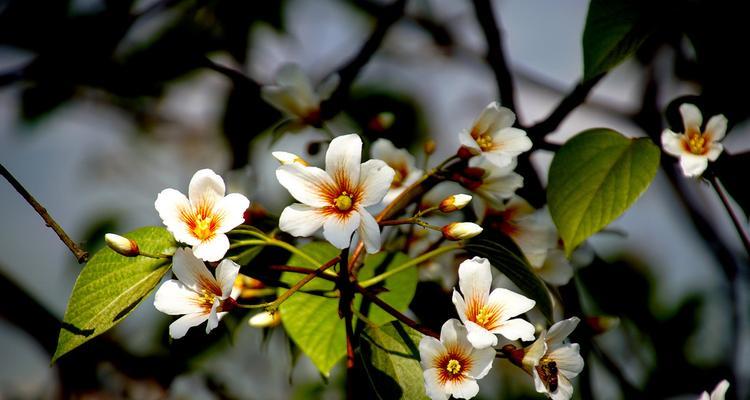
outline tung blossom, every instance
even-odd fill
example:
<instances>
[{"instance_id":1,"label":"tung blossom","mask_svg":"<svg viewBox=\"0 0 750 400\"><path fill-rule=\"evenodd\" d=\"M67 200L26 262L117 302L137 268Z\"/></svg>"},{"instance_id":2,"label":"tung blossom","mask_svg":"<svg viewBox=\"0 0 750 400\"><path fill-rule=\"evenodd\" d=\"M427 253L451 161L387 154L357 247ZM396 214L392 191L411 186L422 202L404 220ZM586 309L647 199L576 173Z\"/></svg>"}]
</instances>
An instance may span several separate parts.
<instances>
[{"instance_id":1,"label":"tung blossom","mask_svg":"<svg viewBox=\"0 0 750 400\"><path fill-rule=\"evenodd\" d=\"M338 84L339 79L337 75L323 82L317 92L313 87L309 79L297 64L290 63L282 66L276 76L276 84L263 86L261 90L261 95L264 100L288 116L307 124L314 125L320 123L320 103L329 97Z\"/></svg>"},{"instance_id":2,"label":"tung blossom","mask_svg":"<svg viewBox=\"0 0 750 400\"><path fill-rule=\"evenodd\" d=\"M310 236L322 227L324 238L339 249L347 248L350 244L352 234L356 231L362 239L368 252L373 253L379 251L381 244L380 230L375 218L364 208L380 203L391 185L394 175L394 170L381 160L370 160L361 164L362 141L358 135L352 134L338 137L332 140L326 154L326 170L294 163L280 166L276 172L277 179L299 203L286 207L280 216L279 229L298 237Z\"/></svg>"},{"instance_id":3,"label":"tung blossom","mask_svg":"<svg viewBox=\"0 0 750 400\"><path fill-rule=\"evenodd\" d=\"M715 161L723 151L723 146L719 142L724 138L727 128L727 118L723 115L712 116L706 125L705 130L701 130L703 119L701 112L694 104L681 104L679 109L683 122L684 132L676 133L668 129L662 131L661 140L664 151L678 158L684 175L688 177L698 177L707 169L708 161Z\"/></svg>"},{"instance_id":4,"label":"tung blossom","mask_svg":"<svg viewBox=\"0 0 750 400\"><path fill-rule=\"evenodd\" d=\"M516 116L510 109L501 106L496 102L491 102L474 122L470 130L463 130L459 135L460 142L472 153L479 156L471 160L472 167L485 160L497 167L504 167L508 165L520 154L531 149L532 143L523 130L513 127Z\"/></svg>"},{"instance_id":5,"label":"tung blossom","mask_svg":"<svg viewBox=\"0 0 750 400\"><path fill-rule=\"evenodd\" d=\"M225 196L225 184L221 177L209 169L201 169L194 174L189 185L189 199L179 191L170 188L162 191L158 196L155 202L155 207L167 228L174 236L177 241L193 246L193 252L196 257L206 261L217 261L223 258L229 248L229 240L225 233L244 222L244 213L249 206L249 201L244 195L233 193Z\"/></svg>"},{"instance_id":6,"label":"tung blossom","mask_svg":"<svg viewBox=\"0 0 750 400\"><path fill-rule=\"evenodd\" d=\"M490 371L495 355L495 350L491 348L483 349L475 349L467 339L467 330L457 319L450 319L443 324L439 340L429 336L424 336L419 343L419 351L427 395L434 400L446 400L451 396L462 399L470 399L477 395L480 390L476 380L483 378Z\"/></svg>"},{"instance_id":7,"label":"tung blossom","mask_svg":"<svg viewBox=\"0 0 750 400\"><path fill-rule=\"evenodd\" d=\"M580 354L579 345L574 343L570 344L563 344L563 342L577 326L580 321L576 316L553 324L547 333L543 332L537 340L527 349L522 361L524 369L532 375L537 392L546 394L553 400L569 400L573 393L573 386L571 380L583 370L584 361Z\"/></svg>"},{"instance_id":8,"label":"tung blossom","mask_svg":"<svg viewBox=\"0 0 750 400\"><path fill-rule=\"evenodd\" d=\"M530 310L534 307L535 301L504 288L497 288L491 291L492 276L489 262L486 258L475 257L460 264L459 269L459 286L461 290L461 295L454 289L453 300L460 318L468 330L468 339L474 347L481 349L497 345L498 340L496 334L499 334L510 340L520 339L526 341L534 340L534 326L525 320L518 318L512 318Z\"/></svg>"},{"instance_id":9,"label":"tung blossom","mask_svg":"<svg viewBox=\"0 0 750 400\"><path fill-rule=\"evenodd\" d=\"M418 180L423 175L423 171L415 167L415 159L407 150L396 148L391 141L382 138L375 141L370 148L371 158L382 160L395 171L394 178L388 191L383 200L383 204L386 205L390 203L404 191L408 187Z\"/></svg>"},{"instance_id":10,"label":"tung blossom","mask_svg":"<svg viewBox=\"0 0 750 400\"><path fill-rule=\"evenodd\" d=\"M192 250L180 248L176 251L173 258L173 272L177 279L168 280L161 285L155 295L154 305L157 310L170 315L184 315L171 324L169 328L170 336L174 339L182 338L186 333L188 329L207 321L206 334L217 327L219 321L235 304L237 293L233 293L233 287L239 271L239 265L228 259L223 260L216 269L214 277L209 271L203 262L194 256Z\"/></svg>"}]
</instances>

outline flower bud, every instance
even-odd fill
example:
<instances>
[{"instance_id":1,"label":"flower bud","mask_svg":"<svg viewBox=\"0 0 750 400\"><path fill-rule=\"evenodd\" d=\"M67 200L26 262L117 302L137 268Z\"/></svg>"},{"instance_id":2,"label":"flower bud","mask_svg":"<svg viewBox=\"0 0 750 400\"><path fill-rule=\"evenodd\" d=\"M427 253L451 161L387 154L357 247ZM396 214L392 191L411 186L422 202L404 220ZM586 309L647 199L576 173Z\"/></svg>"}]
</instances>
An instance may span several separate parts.
<instances>
[{"instance_id":1,"label":"flower bud","mask_svg":"<svg viewBox=\"0 0 750 400\"><path fill-rule=\"evenodd\" d=\"M281 320L279 311L272 312L264 311L253 316L248 320L248 324L252 327L259 328L267 328L274 327L280 324Z\"/></svg>"},{"instance_id":2,"label":"flower bud","mask_svg":"<svg viewBox=\"0 0 750 400\"><path fill-rule=\"evenodd\" d=\"M436 149L436 143L434 140L430 139L424 143L424 147L423 148L426 155L430 155L434 153Z\"/></svg>"},{"instance_id":3,"label":"flower bud","mask_svg":"<svg viewBox=\"0 0 750 400\"><path fill-rule=\"evenodd\" d=\"M282 165L297 164L303 166L309 166L309 163L300 157L295 154L281 151L272 152L273 157L277 159Z\"/></svg>"},{"instance_id":4,"label":"flower bud","mask_svg":"<svg viewBox=\"0 0 750 400\"><path fill-rule=\"evenodd\" d=\"M472 200L472 196L465 194L456 194L448 197L441 201L439 205L439 210L444 213L450 213L454 211L459 210L463 208Z\"/></svg>"},{"instance_id":5,"label":"flower bud","mask_svg":"<svg viewBox=\"0 0 750 400\"><path fill-rule=\"evenodd\" d=\"M441 230L446 239L454 241L468 239L477 236L483 231L482 227L474 223L468 222L455 222L444 226Z\"/></svg>"},{"instance_id":6,"label":"flower bud","mask_svg":"<svg viewBox=\"0 0 750 400\"><path fill-rule=\"evenodd\" d=\"M613 316L592 316L585 319L587 325L593 332L596 335L603 333L615 328L619 325L620 321L619 317Z\"/></svg>"},{"instance_id":7,"label":"flower bud","mask_svg":"<svg viewBox=\"0 0 750 400\"><path fill-rule=\"evenodd\" d=\"M132 240L116 234L111 233L107 233L105 236L105 241L108 246L114 251L124 256L129 257L134 257L140 254L139 248L136 242Z\"/></svg>"},{"instance_id":8,"label":"flower bud","mask_svg":"<svg viewBox=\"0 0 750 400\"><path fill-rule=\"evenodd\" d=\"M382 132L388 129L392 126L395 121L395 115L390 112L381 112L371 119L368 125L368 128L374 131Z\"/></svg>"}]
</instances>

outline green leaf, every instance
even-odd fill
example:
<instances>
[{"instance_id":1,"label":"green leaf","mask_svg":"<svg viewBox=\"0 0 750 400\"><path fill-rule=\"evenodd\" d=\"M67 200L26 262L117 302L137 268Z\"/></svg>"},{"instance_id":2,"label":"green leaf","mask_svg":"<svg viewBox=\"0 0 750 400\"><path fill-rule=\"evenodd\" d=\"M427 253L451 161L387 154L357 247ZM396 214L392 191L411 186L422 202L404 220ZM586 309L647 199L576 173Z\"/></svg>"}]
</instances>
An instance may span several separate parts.
<instances>
[{"instance_id":1,"label":"green leaf","mask_svg":"<svg viewBox=\"0 0 750 400\"><path fill-rule=\"evenodd\" d=\"M154 259L141 256L135 257L126 257L118 254L107 247L96 253L82 270L75 283L63 320L56 351L52 359L52 363L65 354L109 329L119 322L133 310L155 287L170 267L170 259ZM154 254L173 254L176 244L171 233L161 227L143 227L122 236L136 241L142 251Z\"/></svg>"},{"instance_id":2,"label":"green leaf","mask_svg":"<svg viewBox=\"0 0 750 400\"><path fill-rule=\"evenodd\" d=\"M652 24L648 18L650 14L644 2L633 0L591 0L590 2L582 40L584 61L584 80L588 80L615 67L634 53L647 38L653 30Z\"/></svg>"},{"instance_id":3,"label":"green leaf","mask_svg":"<svg viewBox=\"0 0 750 400\"><path fill-rule=\"evenodd\" d=\"M364 332L360 354L362 355L365 372L371 385L369 389L374 392L374 396L367 396L385 399L429 399L426 395L423 375L418 348L422 335L398 322L392 322L380 328L367 328Z\"/></svg>"},{"instance_id":4,"label":"green leaf","mask_svg":"<svg viewBox=\"0 0 750 400\"><path fill-rule=\"evenodd\" d=\"M464 248L469 254L487 258L494 267L504 274L530 298L536 301L536 307L548 320L552 322L552 304L545 284L532 270L532 268L515 243L509 237L485 230L485 232L466 243Z\"/></svg>"},{"instance_id":5,"label":"green leaf","mask_svg":"<svg viewBox=\"0 0 750 400\"><path fill-rule=\"evenodd\" d=\"M647 138L629 139L617 132L606 128L597 128L582 132L570 140L557 152L550 167L547 192L549 208L553 220L558 229L568 255L583 241L609 224L627 210L648 187L655 176L659 164L660 150Z\"/></svg>"},{"instance_id":6,"label":"green leaf","mask_svg":"<svg viewBox=\"0 0 750 400\"><path fill-rule=\"evenodd\" d=\"M345 337L345 326L338 314L338 298L328 298L297 292L280 305L280 310L283 324L287 333L302 351L307 354L322 373L327 376L331 368L346 354ZM383 286L389 291L381 293L379 297L401 312L406 309L415 293L418 276L417 268L412 268L386 279ZM365 264L358 274L359 279L366 279L408 261L409 257L401 253L390 254L380 253L365 257ZM316 266L304 259L295 255L290 258L287 265L311 268L316 268L338 255L340 251L327 243L316 242L305 245L300 248L319 262ZM374 305L369 305L368 320L378 324L388 323L394 318ZM304 285L304 290L319 290L326 291L334 289L335 283L317 278ZM289 272L282 274L281 280L293 285L305 275ZM362 302L361 295L356 295L354 301L354 306L359 310ZM279 289L281 293L287 289Z\"/></svg>"}]
</instances>

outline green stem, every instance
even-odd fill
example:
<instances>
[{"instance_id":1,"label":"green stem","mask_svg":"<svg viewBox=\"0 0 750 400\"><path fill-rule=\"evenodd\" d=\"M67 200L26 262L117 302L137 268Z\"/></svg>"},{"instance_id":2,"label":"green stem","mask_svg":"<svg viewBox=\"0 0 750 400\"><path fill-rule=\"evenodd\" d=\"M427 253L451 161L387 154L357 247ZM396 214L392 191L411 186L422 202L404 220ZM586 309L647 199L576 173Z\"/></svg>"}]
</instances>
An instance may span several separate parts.
<instances>
[{"instance_id":1,"label":"green stem","mask_svg":"<svg viewBox=\"0 0 750 400\"><path fill-rule=\"evenodd\" d=\"M275 239L270 238L266 241L268 245L276 246L284 249L288 251L293 254L300 256L313 265L319 264L319 261L315 259L303 251L297 248L286 242Z\"/></svg>"},{"instance_id":2,"label":"green stem","mask_svg":"<svg viewBox=\"0 0 750 400\"><path fill-rule=\"evenodd\" d=\"M232 249L240 247L248 246L267 245L269 241L265 240L245 240L241 241L238 241L231 244L229 248Z\"/></svg>"},{"instance_id":3,"label":"green stem","mask_svg":"<svg viewBox=\"0 0 750 400\"><path fill-rule=\"evenodd\" d=\"M227 233L232 234L245 234L249 235L254 236L262 240L267 240L269 237L263 233L258 231L252 230L240 229L236 229L229 232Z\"/></svg>"},{"instance_id":4,"label":"green stem","mask_svg":"<svg viewBox=\"0 0 750 400\"><path fill-rule=\"evenodd\" d=\"M392 276L432 258L447 252L457 250L464 246L460 243L453 244L441 247L421 255L421 256L411 259L405 263L400 265L381 274L366 280L360 282L360 286L364 288L370 287L383 281Z\"/></svg>"},{"instance_id":5,"label":"green stem","mask_svg":"<svg viewBox=\"0 0 750 400\"><path fill-rule=\"evenodd\" d=\"M172 258L172 255L162 254L153 254L144 252L139 250L139 251L138 255L150 258L159 259L165 259Z\"/></svg>"}]
</instances>

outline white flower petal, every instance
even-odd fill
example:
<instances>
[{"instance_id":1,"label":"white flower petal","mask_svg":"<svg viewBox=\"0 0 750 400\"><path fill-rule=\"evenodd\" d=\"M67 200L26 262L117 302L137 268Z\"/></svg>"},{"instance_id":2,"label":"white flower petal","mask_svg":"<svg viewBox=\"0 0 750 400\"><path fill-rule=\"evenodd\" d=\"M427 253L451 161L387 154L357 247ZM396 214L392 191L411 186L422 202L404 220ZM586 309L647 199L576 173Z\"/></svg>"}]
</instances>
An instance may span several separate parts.
<instances>
[{"instance_id":1,"label":"white flower petal","mask_svg":"<svg viewBox=\"0 0 750 400\"><path fill-rule=\"evenodd\" d=\"M700 176L704 172L707 167L708 163L708 158L705 156L696 155L692 154L687 153L680 155L680 165L682 169L684 175L688 177L695 177Z\"/></svg>"},{"instance_id":2,"label":"white flower petal","mask_svg":"<svg viewBox=\"0 0 750 400\"><path fill-rule=\"evenodd\" d=\"M505 128L510 127L514 124L516 117L514 113L510 109L503 107L497 102L492 102L484 109L473 125L473 126L478 132L497 131Z\"/></svg>"},{"instance_id":3,"label":"white flower petal","mask_svg":"<svg viewBox=\"0 0 750 400\"><path fill-rule=\"evenodd\" d=\"M296 237L306 237L310 236L323 226L327 216L321 210L321 209L302 204L297 203L286 207L283 211L279 219L279 229Z\"/></svg>"},{"instance_id":4,"label":"white flower petal","mask_svg":"<svg viewBox=\"0 0 750 400\"><path fill-rule=\"evenodd\" d=\"M479 387L476 380L469 378L465 378L462 380L457 382L453 382L450 386L450 391L452 395L456 398L461 399L470 399L476 396L479 391Z\"/></svg>"},{"instance_id":5,"label":"white flower petal","mask_svg":"<svg viewBox=\"0 0 750 400\"><path fill-rule=\"evenodd\" d=\"M373 216L367 211L363 209L359 209L360 221L358 232L361 239L364 242L367 253L373 254L381 250L381 238L379 225Z\"/></svg>"},{"instance_id":6,"label":"white flower petal","mask_svg":"<svg viewBox=\"0 0 750 400\"><path fill-rule=\"evenodd\" d=\"M448 400L450 394L446 391L444 387L440 382L438 369L434 368L429 368L431 369L427 369L423 372L426 394L430 399L435 400Z\"/></svg>"},{"instance_id":7,"label":"white flower petal","mask_svg":"<svg viewBox=\"0 0 750 400\"><path fill-rule=\"evenodd\" d=\"M584 369L584 361L580 354L579 344L571 344L565 345L549 352L548 357L556 361L558 370L568 378L571 379L577 376Z\"/></svg>"},{"instance_id":8,"label":"white flower petal","mask_svg":"<svg viewBox=\"0 0 750 400\"><path fill-rule=\"evenodd\" d=\"M558 344L562 343L576 328L580 321L579 317L573 317L560 321L556 323L550 327L547 337L546 341L551 345Z\"/></svg>"},{"instance_id":9,"label":"white flower petal","mask_svg":"<svg viewBox=\"0 0 750 400\"><path fill-rule=\"evenodd\" d=\"M535 330L533 325L527 321L519 318L515 318L504 322L498 327L491 332L499 334L510 340L518 340L529 341L534 340L534 334Z\"/></svg>"},{"instance_id":10,"label":"white flower petal","mask_svg":"<svg viewBox=\"0 0 750 400\"><path fill-rule=\"evenodd\" d=\"M533 369L532 372L534 383L535 388L538 393L547 393L548 391L544 383L536 370L537 369Z\"/></svg>"},{"instance_id":11,"label":"white flower petal","mask_svg":"<svg viewBox=\"0 0 750 400\"><path fill-rule=\"evenodd\" d=\"M220 288L216 281L203 262L195 256L192 250L183 248L178 248L173 257L173 265L172 270L176 277L186 286L190 289L198 293L205 289L211 289L211 292L217 294L220 292Z\"/></svg>"},{"instance_id":12,"label":"white flower petal","mask_svg":"<svg viewBox=\"0 0 750 400\"><path fill-rule=\"evenodd\" d=\"M458 314L462 322L465 323L467 322L466 310L467 308L464 299L458 291L454 289L453 291L452 300L456 308Z\"/></svg>"},{"instance_id":13,"label":"white flower petal","mask_svg":"<svg viewBox=\"0 0 750 400\"><path fill-rule=\"evenodd\" d=\"M435 362L446 350L444 345L440 341L433 337L429 336L423 336L418 346L422 368L426 370L433 367Z\"/></svg>"},{"instance_id":14,"label":"white flower petal","mask_svg":"<svg viewBox=\"0 0 750 400\"><path fill-rule=\"evenodd\" d=\"M551 285L560 286L567 284L572 277L574 272L571 264L565 256L564 252L556 247L548 251L547 256L542 266L534 271L544 280Z\"/></svg>"},{"instance_id":15,"label":"white flower petal","mask_svg":"<svg viewBox=\"0 0 750 400\"><path fill-rule=\"evenodd\" d=\"M232 193L220 199L214 208L215 214L221 216L221 224L216 231L218 233L225 233L240 225L245 222L244 214L250 204L248 199L244 195L236 193Z\"/></svg>"},{"instance_id":16,"label":"white flower petal","mask_svg":"<svg viewBox=\"0 0 750 400\"><path fill-rule=\"evenodd\" d=\"M573 386L569 379L564 376L558 374L558 384L557 388L554 392L550 393L550 398L553 400L569 400L572 396L574 391Z\"/></svg>"},{"instance_id":17,"label":"white flower petal","mask_svg":"<svg viewBox=\"0 0 750 400\"><path fill-rule=\"evenodd\" d=\"M336 186L331 178L326 172L319 168L315 167L307 167L297 164L287 164L279 167L276 171L276 176L280 184L287 189L296 200L304 204L315 207L321 207L330 206L329 201L325 196L326 190L335 190Z\"/></svg>"},{"instance_id":18,"label":"white flower petal","mask_svg":"<svg viewBox=\"0 0 750 400\"><path fill-rule=\"evenodd\" d=\"M196 257L208 262L219 261L224 257L230 246L228 237L222 233L216 233L214 236L207 240L203 241L197 245L193 246L193 252Z\"/></svg>"},{"instance_id":19,"label":"white flower petal","mask_svg":"<svg viewBox=\"0 0 750 400\"><path fill-rule=\"evenodd\" d=\"M471 135L469 131L464 129L458 134L459 140L461 145L465 146L472 150L477 154L481 153L481 149L474 138Z\"/></svg>"},{"instance_id":20,"label":"white flower petal","mask_svg":"<svg viewBox=\"0 0 750 400\"><path fill-rule=\"evenodd\" d=\"M468 330L467 339L475 349L485 349L497 345L498 341L497 336L483 327L471 321L466 321L466 329Z\"/></svg>"},{"instance_id":21,"label":"white flower petal","mask_svg":"<svg viewBox=\"0 0 750 400\"><path fill-rule=\"evenodd\" d=\"M700 395L699 400L713 400L710 397L708 392L705 391Z\"/></svg>"},{"instance_id":22,"label":"white flower petal","mask_svg":"<svg viewBox=\"0 0 750 400\"><path fill-rule=\"evenodd\" d=\"M261 87L261 98L278 110L289 116L300 118L305 118L311 110L311 103L306 100L301 96L299 96L295 88L281 86L269 85Z\"/></svg>"},{"instance_id":23,"label":"white flower petal","mask_svg":"<svg viewBox=\"0 0 750 400\"><path fill-rule=\"evenodd\" d=\"M181 282L177 280L168 280L163 283L156 292L154 302L154 307L161 312L170 315L179 315L197 313L203 312L203 308L199 306L197 300L199 295Z\"/></svg>"},{"instance_id":24,"label":"white flower petal","mask_svg":"<svg viewBox=\"0 0 750 400\"><path fill-rule=\"evenodd\" d=\"M700 132L701 125L703 120L702 115L700 111L696 106L692 104L685 103L679 106L679 111L682 117L684 129L684 133L687 133L691 131Z\"/></svg>"},{"instance_id":25,"label":"white flower petal","mask_svg":"<svg viewBox=\"0 0 750 400\"><path fill-rule=\"evenodd\" d=\"M327 217L323 225L324 229L323 234L327 241L328 241L337 248L342 249L349 247L351 240L352 233L359 227L361 219L360 214L353 210L346 215L332 215Z\"/></svg>"},{"instance_id":26,"label":"white flower petal","mask_svg":"<svg viewBox=\"0 0 750 400\"><path fill-rule=\"evenodd\" d=\"M473 361L472 363L471 370L467 372L468 376L475 379L480 379L487 375L492 367L496 354L495 348L487 348L485 349L474 349L471 355Z\"/></svg>"},{"instance_id":27,"label":"white flower petal","mask_svg":"<svg viewBox=\"0 0 750 400\"><path fill-rule=\"evenodd\" d=\"M548 347L546 341L546 335L543 331L535 342L530 346L526 348L522 363L527 370L531 370L540 363L539 362L546 353Z\"/></svg>"},{"instance_id":28,"label":"white flower petal","mask_svg":"<svg viewBox=\"0 0 750 400\"><path fill-rule=\"evenodd\" d=\"M328 99L333 93L340 83L340 76L336 73L329 76L318 85L317 90L317 95L320 101Z\"/></svg>"},{"instance_id":29,"label":"white flower petal","mask_svg":"<svg viewBox=\"0 0 750 400\"><path fill-rule=\"evenodd\" d=\"M189 198L192 205L195 206L199 205L203 201L207 201L211 204L214 204L225 195L225 185L223 179L213 171L210 169L203 169L196 172L191 179L189 186Z\"/></svg>"},{"instance_id":30,"label":"white flower petal","mask_svg":"<svg viewBox=\"0 0 750 400\"><path fill-rule=\"evenodd\" d=\"M666 128L661 135L661 141L662 147L666 153L678 157L685 153L686 151L682 145L683 135L674 132Z\"/></svg>"},{"instance_id":31,"label":"white flower petal","mask_svg":"<svg viewBox=\"0 0 750 400\"><path fill-rule=\"evenodd\" d=\"M470 166L474 167L478 167L484 164L495 168L505 168L513 164L515 160L513 156L504 153L499 151L494 151L490 152L483 152L480 157L472 158L470 161Z\"/></svg>"},{"instance_id":32,"label":"white flower petal","mask_svg":"<svg viewBox=\"0 0 750 400\"><path fill-rule=\"evenodd\" d=\"M711 161L715 161L720 155L723 151L723 145L720 143L711 143L709 146L708 153L707 151L706 157Z\"/></svg>"},{"instance_id":33,"label":"white flower petal","mask_svg":"<svg viewBox=\"0 0 750 400\"><path fill-rule=\"evenodd\" d=\"M231 295L234 284L239 272L240 266L230 259L223 259L216 269L215 273L217 282L218 282L221 288L221 292L222 298L226 299Z\"/></svg>"},{"instance_id":34,"label":"white flower petal","mask_svg":"<svg viewBox=\"0 0 750 400\"><path fill-rule=\"evenodd\" d=\"M462 262L459 267L459 285L464 298L468 302L475 300L486 300L491 287L492 279L489 260L479 257L473 258Z\"/></svg>"},{"instance_id":35,"label":"white flower petal","mask_svg":"<svg viewBox=\"0 0 750 400\"><path fill-rule=\"evenodd\" d=\"M300 98L300 101L307 104L313 104L317 102L316 96L311 83L309 79L299 65L292 63L286 63L278 71L276 75L275 80L278 85L294 89L294 95Z\"/></svg>"},{"instance_id":36,"label":"white flower petal","mask_svg":"<svg viewBox=\"0 0 750 400\"><path fill-rule=\"evenodd\" d=\"M204 313L194 313L185 315L179 318L169 325L169 332L170 336L174 339L179 339L185 336L186 332L192 327L196 326L202 323L208 319L208 315Z\"/></svg>"},{"instance_id":37,"label":"white flower petal","mask_svg":"<svg viewBox=\"0 0 750 400\"><path fill-rule=\"evenodd\" d=\"M331 142L326 153L326 171L340 187L347 187L356 188L359 184L361 164L362 140L357 134L349 134L334 138Z\"/></svg>"},{"instance_id":38,"label":"white flower petal","mask_svg":"<svg viewBox=\"0 0 750 400\"><path fill-rule=\"evenodd\" d=\"M725 136L727 128L728 122L727 118L723 115L716 115L711 117L706 125L705 134L709 136L709 140L716 142L721 141Z\"/></svg>"},{"instance_id":39,"label":"white flower petal","mask_svg":"<svg viewBox=\"0 0 750 400\"><path fill-rule=\"evenodd\" d=\"M215 297L213 303L212 307L209 314L206 326L206 334L210 333L214 329L218 326L219 320L220 319L217 313L217 310L222 301Z\"/></svg>"},{"instance_id":40,"label":"white flower petal","mask_svg":"<svg viewBox=\"0 0 750 400\"><path fill-rule=\"evenodd\" d=\"M726 392L727 392L730 385L728 381L726 380L722 380L722 381L718 383L716 387L712 392L710 396L710 400L724 400L725 398Z\"/></svg>"},{"instance_id":41,"label":"white flower petal","mask_svg":"<svg viewBox=\"0 0 750 400\"><path fill-rule=\"evenodd\" d=\"M396 172L382 160L373 159L361 164L359 183L361 194L360 205L364 207L370 206L381 202L390 188Z\"/></svg>"},{"instance_id":42,"label":"white flower petal","mask_svg":"<svg viewBox=\"0 0 750 400\"><path fill-rule=\"evenodd\" d=\"M495 305L500 311L500 320L503 321L524 313L532 309L535 305L535 301L524 296L504 288L496 288L490 294L488 300L488 305Z\"/></svg>"},{"instance_id":43,"label":"white flower petal","mask_svg":"<svg viewBox=\"0 0 750 400\"><path fill-rule=\"evenodd\" d=\"M482 184L475 191L487 201L495 208L502 208L504 200L508 199L514 196L516 190L522 187L524 180L522 176L514 172L504 175L496 175L492 174L483 180Z\"/></svg>"},{"instance_id":44,"label":"white flower petal","mask_svg":"<svg viewBox=\"0 0 750 400\"><path fill-rule=\"evenodd\" d=\"M492 138L493 142L498 149L504 153L511 156L516 156L531 149L532 147L532 141L527 137L526 132L517 128L509 127L500 130L494 134Z\"/></svg>"},{"instance_id":45,"label":"white flower petal","mask_svg":"<svg viewBox=\"0 0 750 400\"><path fill-rule=\"evenodd\" d=\"M178 191L172 188L161 191L158 195L154 205L159 215L167 229L172 233L177 241L191 245L197 244L200 241L190 233L187 224L181 219L181 213L185 210L191 210L191 204L187 197Z\"/></svg>"}]
</instances>

